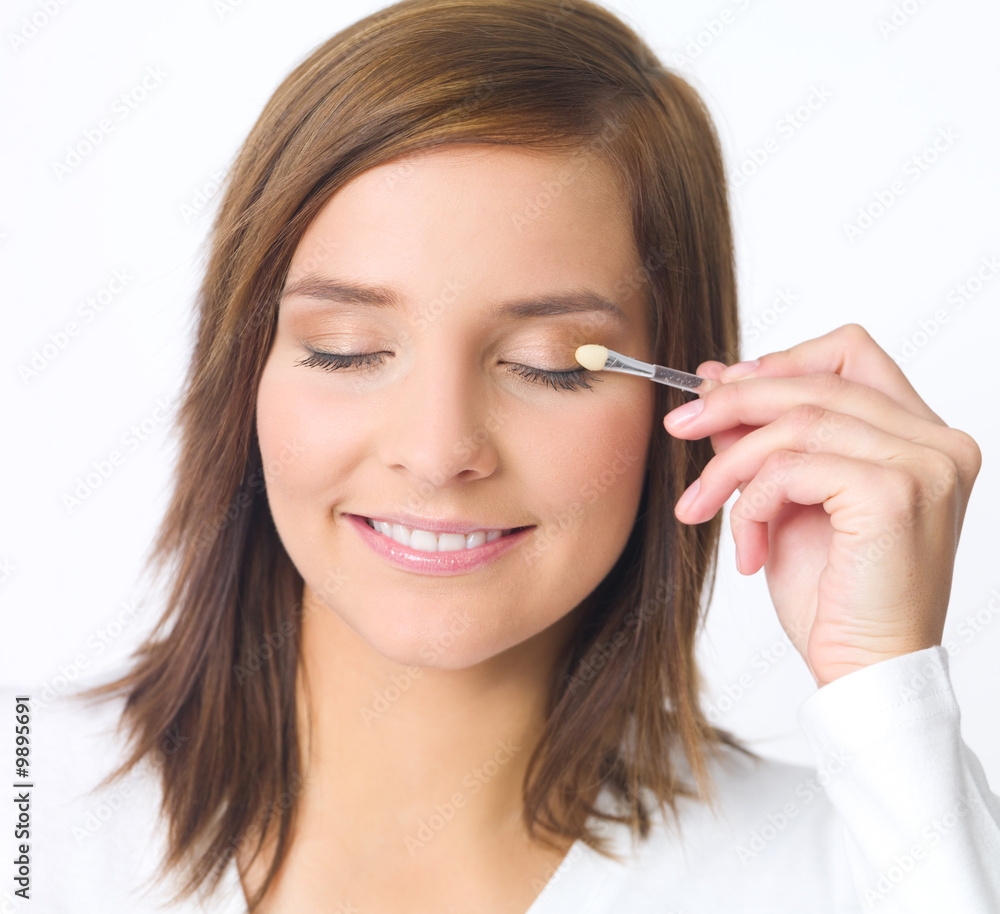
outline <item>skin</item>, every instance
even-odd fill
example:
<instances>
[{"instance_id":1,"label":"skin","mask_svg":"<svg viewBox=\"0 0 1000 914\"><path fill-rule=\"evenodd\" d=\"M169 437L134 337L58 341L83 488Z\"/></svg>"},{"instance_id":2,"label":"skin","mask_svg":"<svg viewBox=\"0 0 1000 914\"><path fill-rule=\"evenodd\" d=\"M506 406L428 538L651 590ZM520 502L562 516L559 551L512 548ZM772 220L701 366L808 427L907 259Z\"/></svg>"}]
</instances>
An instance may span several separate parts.
<instances>
[{"instance_id":1,"label":"skin","mask_svg":"<svg viewBox=\"0 0 1000 914\"><path fill-rule=\"evenodd\" d=\"M387 164L361 174L327 202L296 248L285 289L310 273L392 286L406 302L398 311L287 294L280 303L277 331L257 392L257 426L270 508L281 540L304 580L302 666L312 700L313 745L302 747L307 759L301 823L291 855L270 898L274 910L341 900L363 910L525 910L566 852L530 844L520 822L521 781L539 733L552 666L575 626L582 603L613 567L634 525L654 421L652 388L645 380L620 374L592 376L592 389L558 390L513 374L511 363L554 371L575 369L575 347L594 340L645 359L651 358L646 297L626 206L605 166L593 156L534 219L516 219L569 162L569 156L463 143ZM345 520L345 513L382 517L396 510L433 518L469 517L488 527L536 526L527 541L485 568L454 577L432 577L394 568L371 550ZM511 319L490 316L493 304L564 290L592 288L625 311L622 324L594 312ZM306 345L331 353L389 352L381 366L330 370L298 364L310 355ZM420 825L458 793L465 804L426 841ZM263 871L243 875L252 886Z\"/></svg>"}]
</instances>

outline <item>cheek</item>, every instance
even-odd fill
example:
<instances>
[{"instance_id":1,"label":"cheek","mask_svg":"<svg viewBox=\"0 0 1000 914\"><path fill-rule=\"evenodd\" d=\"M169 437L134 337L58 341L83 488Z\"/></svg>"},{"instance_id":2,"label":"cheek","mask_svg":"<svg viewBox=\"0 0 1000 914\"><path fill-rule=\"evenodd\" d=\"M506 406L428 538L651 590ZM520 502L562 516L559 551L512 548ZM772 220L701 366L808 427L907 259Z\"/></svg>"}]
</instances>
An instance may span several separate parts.
<instances>
[{"instance_id":1,"label":"cheek","mask_svg":"<svg viewBox=\"0 0 1000 914\"><path fill-rule=\"evenodd\" d=\"M599 564L606 564L608 552L622 549L634 522L643 483L648 446L652 429L652 394L640 384L618 384L613 396L591 396L583 391L578 402L536 424L536 429L522 431L522 441L530 441L529 452L533 470L521 475L530 488L531 505L542 526L538 533L539 546L547 548L557 542L572 543L574 550L581 550Z\"/></svg>"},{"instance_id":2,"label":"cheek","mask_svg":"<svg viewBox=\"0 0 1000 914\"><path fill-rule=\"evenodd\" d=\"M349 399L342 403L331 404L329 396L319 397L315 383L296 376L293 369L268 365L264 369L258 391L256 412L258 437L269 498L273 504L284 501L306 500L316 507L318 494L327 491L347 474L354 459L354 441L359 438L360 417Z\"/></svg>"}]
</instances>

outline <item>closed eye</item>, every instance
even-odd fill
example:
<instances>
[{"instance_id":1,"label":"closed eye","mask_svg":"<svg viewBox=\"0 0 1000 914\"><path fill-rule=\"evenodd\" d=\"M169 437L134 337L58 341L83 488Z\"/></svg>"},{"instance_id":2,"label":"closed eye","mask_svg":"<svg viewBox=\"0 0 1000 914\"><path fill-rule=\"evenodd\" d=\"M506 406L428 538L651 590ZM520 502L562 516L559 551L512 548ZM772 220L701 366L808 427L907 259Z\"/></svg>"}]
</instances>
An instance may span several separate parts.
<instances>
[{"instance_id":1,"label":"closed eye","mask_svg":"<svg viewBox=\"0 0 1000 914\"><path fill-rule=\"evenodd\" d=\"M584 368L564 371L551 371L513 363L503 363L509 366L510 371L530 382L549 386L557 390L592 389L591 381L602 381ZM367 369L383 364L386 356L392 356L387 352L380 352L349 354L330 353L309 349L310 355L296 363L308 367L315 367L330 371L349 368Z\"/></svg>"}]
</instances>

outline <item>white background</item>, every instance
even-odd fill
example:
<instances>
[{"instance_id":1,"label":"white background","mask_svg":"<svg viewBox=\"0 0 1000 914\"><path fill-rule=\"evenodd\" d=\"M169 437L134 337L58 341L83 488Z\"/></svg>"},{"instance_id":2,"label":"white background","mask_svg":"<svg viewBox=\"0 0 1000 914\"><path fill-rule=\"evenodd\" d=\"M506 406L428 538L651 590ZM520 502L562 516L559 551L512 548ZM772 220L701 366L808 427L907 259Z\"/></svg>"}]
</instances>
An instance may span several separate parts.
<instances>
[{"instance_id":1,"label":"white background","mask_svg":"<svg viewBox=\"0 0 1000 914\"><path fill-rule=\"evenodd\" d=\"M285 74L317 44L383 4L282 0L56 3L6 3L2 17L3 155L0 254L10 331L0 337L4 416L0 685L61 690L60 672L92 679L122 660L157 617L158 604L139 604L141 564L166 504L174 447L169 423L192 345L192 310L217 183L268 98ZM789 346L850 321L860 322L896 357L932 409L976 438L986 456L965 524L945 636L956 648L950 667L963 712L963 732L997 787L1000 783L1000 736L995 727L1000 637L998 538L990 506L999 503L996 354L1000 278L992 274L958 307L955 290L974 277L984 258L1000 256L996 53L1000 11L985 0L804 4L787 0L663 3L629 1L610 5L703 94L715 118L730 169L747 358ZM794 712L815 688L803 662L786 648L762 576L739 577L727 525L720 577L701 650L716 718L767 755L808 763ZM68 508L64 497L116 449L124 457L79 506ZM897 181L904 189L868 228L852 237L844 230ZM114 129L61 177L54 168L107 117ZM72 321L81 329L26 381L20 370ZM117 270L128 282L89 323L81 320L82 303L112 283ZM146 95L130 110L120 98Z\"/></svg>"}]
</instances>

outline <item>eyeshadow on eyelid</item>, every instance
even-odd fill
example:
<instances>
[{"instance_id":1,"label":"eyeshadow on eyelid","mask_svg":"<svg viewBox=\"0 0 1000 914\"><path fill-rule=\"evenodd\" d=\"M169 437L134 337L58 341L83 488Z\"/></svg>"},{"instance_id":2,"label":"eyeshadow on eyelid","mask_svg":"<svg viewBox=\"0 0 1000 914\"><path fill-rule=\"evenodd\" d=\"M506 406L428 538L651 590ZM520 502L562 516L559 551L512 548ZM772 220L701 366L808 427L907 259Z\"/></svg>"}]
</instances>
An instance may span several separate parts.
<instances>
[{"instance_id":1,"label":"eyeshadow on eyelid","mask_svg":"<svg viewBox=\"0 0 1000 914\"><path fill-rule=\"evenodd\" d=\"M519 357L575 366L574 352L581 345L595 342L614 348L622 343L623 326L611 316L597 312L601 317L594 321L595 313L581 313L577 315L540 316L510 323L503 321L495 329L487 328L493 346L503 345L504 357L512 360ZM348 304L338 305L334 308L291 310L287 324L289 336L297 342L314 348L356 352L389 347L400 341L400 326L404 343L416 335L414 321L405 321L396 327L391 316L384 312L371 313Z\"/></svg>"}]
</instances>

